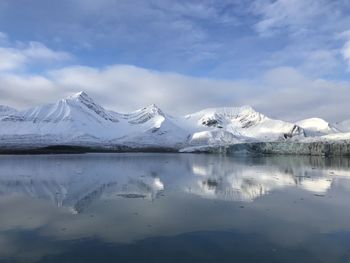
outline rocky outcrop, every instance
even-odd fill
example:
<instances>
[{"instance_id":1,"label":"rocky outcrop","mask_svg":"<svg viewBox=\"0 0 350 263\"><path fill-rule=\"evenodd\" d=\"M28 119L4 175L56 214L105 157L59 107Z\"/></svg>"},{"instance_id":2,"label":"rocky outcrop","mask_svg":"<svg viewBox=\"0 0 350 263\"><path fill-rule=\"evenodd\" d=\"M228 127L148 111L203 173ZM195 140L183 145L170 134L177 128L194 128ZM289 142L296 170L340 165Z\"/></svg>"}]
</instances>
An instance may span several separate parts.
<instances>
[{"instance_id":1,"label":"rocky outcrop","mask_svg":"<svg viewBox=\"0 0 350 263\"><path fill-rule=\"evenodd\" d=\"M228 153L229 154L241 153L256 154L291 154L304 155L327 156L350 156L350 142L291 142L288 141L284 142L269 142L249 143L237 144L229 146L224 149L220 149L219 151Z\"/></svg>"}]
</instances>

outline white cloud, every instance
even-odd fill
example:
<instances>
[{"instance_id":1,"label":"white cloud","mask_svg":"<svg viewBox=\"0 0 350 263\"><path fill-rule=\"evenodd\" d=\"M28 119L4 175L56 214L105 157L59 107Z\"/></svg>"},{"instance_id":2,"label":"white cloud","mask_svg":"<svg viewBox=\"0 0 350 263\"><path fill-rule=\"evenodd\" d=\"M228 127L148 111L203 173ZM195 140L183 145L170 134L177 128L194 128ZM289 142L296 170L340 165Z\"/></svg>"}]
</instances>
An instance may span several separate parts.
<instances>
[{"instance_id":1,"label":"white cloud","mask_svg":"<svg viewBox=\"0 0 350 263\"><path fill-rule=\"evenodd\" d=\"M6 34L0 32L0 71L5 71L12 70L21 69L28 65L33 64L40 62L50 63L51 62L63 61L71 59L72 57L69 53L61 51L55 51L45 46L44 44L38 42L20 43L22 42L11 43Z\"/></svg>"},{"instance_id":2,"label":"white cloud","mask_svg":"<svg viewBox=\"0 0 350 263\"><path fill-rule=\"evenodd\" d=\"M6 44L8 42L8 38L7 34L3 33L5 32L0 32L0 46L2 44Z\"/></svg>"},{"instance_id":3,"label":"white cloud","mask_svg":"<svg viewBox=\"0 0 350 263\"><path fill-rule=\"evenodd\" d=\"M350 70L350 40L348 41L347 41L344 45L342 49L342 54L344 59L348 64Z\"/></svg>"},{"instance_id":4,"label":"white cloud","mask_svg":"<svg viewBox=\"0 0 350 263\"><path fill-rule=\"evenodd\" d=\"M304 71L303 72L318 76L330 73L334 70L338 69L342 66L338 58L340 54L338 50L335 49L333 50L317 49L312 51L304 53L304 55L305 59L300 68Z\"/></svg>"},{"instance_id":5,"label":"white cloud","mask_svg":"<svg viewBox=\"0 0 350 263\"><path fill-rule=\"evenodd\" d=\"M330 121L349 119L350 115L348 112L348 102L350 98L350 82L333 81L317 78L313 79L305 76L299 71L293 68L287 67L282 67L271 70L265 74L262 83L266 88L263 94L252 98L252 104L257 106L263 111L269 112L272 116L283 117L292 120L296 120L309 117L320 117Z\"/></svg>"},{"instance_id":6,"label":"white cloud","mask_svg":"<svg viewBox=\"0 0 350 263\"><path fill-rule=\"evenodd\" d=\"M350 44L347 42L350 38L349 28L350 26L350 20L346 10L349 5L347 0L330 1L326 0L254 0L251 10L258 20L255 24L255 29L261 38L267 41L271 41L271 45L278 48L272 48L267 59L262 62L268 66L273 67L290 66L295 67L302 71L305 75L323 77L331 77L336 78L343 74L346 74L346 67L344 60L349 63L350 59Z\"/></svg>"},{"instance_id":7,"label":"white cloud","mask_svg":"<svg viewBox=\"0 0 350 263\"><path fill-rule=\"evenodd\" d=\"M274 1L268 0L259 0L254 2L253 7L254 12L263 18L256 24L256 29L262 34L271 34L271 32L275 30L286 29L292 31L293 33L308 32L310 24L314 25L316 19L325 14L327 14L332 6L327 1L321 0L278 0Z\"/></svg>"},{"instance_id":8,"label":"white cloud","mask_svg":"<svg viewBox=\"0 0 350 263\"><path fill-rule=\"evenodd\" d=\"M56 85L52 81L48 79L43 76L35 75L20 75L13 73L0 73L0 104L8 105L12 105L19 108L24 108L32 106L36 106L43 103L51 102L55 100L64 94L62 89L58 89Z\"/></svg>"},{"instance_id":9,"label":"white cloud","mask_svg":"<svg viewBox=\"0 0 350 263\"><path fill-rule=\"evenodd\" d=\"M0 46L0 70L10 70L18 68L24 65L26 61L26 58L23 53L19 50L14 49L10 48L1 48Z\"/></svg>"},{"instance_id":10,"label":"white cloud","mask_svg":"<svg viewBox=\"0 0 350 263\"><path fill-rule=\"evenodd\" d=\"M29 42L28 46L24 49L22 51L25 56L29 59L33 59L49 61L56 61L67 60L71 58L71 55L66 52L59 51L55 51L50 49L43 44L38 42Z\"/></svg>"},{"instance_id":11,"label":"white cloud","mask_svg":"<svg viewBox=\"0 0 350 263\"><path fill-rule=\"evenodd\" d=\"M202 78L196 78L173 73L162 72L149 70L128 65L115 65L101 69L83 67L70 67L50 72L51 79L60 86L64 86L70 90L84 90L105 103L109 107L123 111L127 111L136 109L152 103L156 103L161 107L171 112L179 112L183 113L188 111L195 110L205 107L222 105L233 103L233 100L228 101L223 95L233 89L242 90L236 83L227 81L213 80Z\"/></svg>"}]
</instances>

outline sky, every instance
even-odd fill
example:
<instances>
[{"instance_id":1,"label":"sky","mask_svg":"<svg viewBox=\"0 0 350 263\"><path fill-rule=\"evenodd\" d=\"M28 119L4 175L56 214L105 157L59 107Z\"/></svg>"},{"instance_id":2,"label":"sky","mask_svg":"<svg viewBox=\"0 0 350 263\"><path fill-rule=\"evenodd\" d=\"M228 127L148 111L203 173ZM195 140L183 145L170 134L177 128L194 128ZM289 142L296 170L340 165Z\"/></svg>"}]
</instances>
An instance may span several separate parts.
<instances>
[{"instance_id":1,"label":"sky","mask_svg":"<svg viewBox=\"0 0 350 263\"><path fill-rule=\"evenodd\" d=\"M179 115L210 107L251 105L257 110L271 117L294 121L311 117L320 117L332 122L350 119L350 15L350 0L149 0L62 0L58 1L36 0L0 0L0 104L22 109L58 100L76 92L85 91L104 107L121 112L127 112L155 103L164 111L174 115Z\"/></svg>"}]
</instances>

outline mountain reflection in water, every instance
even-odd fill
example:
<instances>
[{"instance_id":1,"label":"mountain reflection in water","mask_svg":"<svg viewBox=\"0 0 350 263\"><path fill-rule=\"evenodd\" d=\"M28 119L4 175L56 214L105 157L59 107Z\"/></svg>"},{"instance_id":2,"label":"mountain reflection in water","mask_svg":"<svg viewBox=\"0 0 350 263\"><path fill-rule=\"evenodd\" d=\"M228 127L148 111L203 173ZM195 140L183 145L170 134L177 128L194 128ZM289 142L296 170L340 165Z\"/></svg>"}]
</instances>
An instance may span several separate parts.
<instances>
[{"instance_id":1,"label":"mountain reflection in water","mask_svg":"<svg viewBox=\"0 0 350 263\"><path fill-rule=\"evenodd\" d=\"M249 202L274 190L295 186L317 194L324 194L331 186L333 181L342 177L350 177L349 160L345 159L326 159L318 157L306 157L302 158L292 157L237 158L209 155L176 155L171 154L161 155L144 154L100 155L89 154L80 156L40 156L0 157L0 196L22 195L51 201L58 206L66 207L75 212L79 213L95 199L111 198L113 196L132 198L142 197L151 200L159 198L168 191L175 190L198 195L204 198Z\"/></svg>"},{"instance_id":2,"label":"mountain reflection in water","mask_svg":"<svg viewBox=\"0 0 350 263\"><path fill-rule=\"evenodd\" d=\"M106 253L112 245L116 250L125 249L130 252L122 255L132 258L136 255L130 246L148 245L155 238L163 238L159 245L166 251L179 249L202 252L191 257L173 258L182 261L189 259L214 262L201 257L207 253L219 253L230 244L223 243L226 237L242 251L249 250L246 246L259 246L252 248L257 257L262 256L258 250L266 246L269 253L275 253L276 249L287 252L296 249L289 257L300 262L348 262L349 256L347 245L350 237L350 159L342 158L331 159L316 157L250 157L242 158L219 155L172 154L145 154L132 153L124 154L48 155L36 156L0 156L0 261L44 261L57 262L64 261L79 262L70 257L69 251L86 249L85 241L95 244L87 250L98 255L96 246ZM314 261L302 261L299 249L307 252ZM243 255L238 262L258 262ZM213 251L208 252L205 247L213 242L217 238ZM174 246L175 240L182 240L177 247L165 247L168 241ZM286 254L279 254L275 262L280 262ZM186 244L191 240L198 240L184 248L180 244ZM122 259L111 252L111 260ZM158 262L164 262L164 258L160 257ZM275 254L264 255L269 258ZM69 259L57 257L64 255Z\"/></svg>"}]
</instances>

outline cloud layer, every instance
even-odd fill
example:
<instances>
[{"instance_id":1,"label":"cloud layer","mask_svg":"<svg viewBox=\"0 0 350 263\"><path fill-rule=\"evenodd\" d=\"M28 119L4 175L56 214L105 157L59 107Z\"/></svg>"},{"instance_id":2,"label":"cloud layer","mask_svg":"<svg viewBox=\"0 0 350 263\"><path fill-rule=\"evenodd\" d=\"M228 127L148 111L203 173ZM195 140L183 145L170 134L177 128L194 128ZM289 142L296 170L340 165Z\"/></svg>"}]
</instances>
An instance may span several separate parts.
<instances>
[{"instance_id":1,"label":"cloud layer","mask_svg":"<svg viewBox=\"0 0 350 263\"><path fill-rule=\"evenodd\" d=\"M68 60L72 58L70 54L66 52L58 51L54 51L43 44L39 42L34 42L32 41L27 43L19 42L11 42L6 34L0 31L0 71L13 70L24 68L24 67L39 63L47 63L58 62Z\"/></svg>"},{"instance_id":2,"label":"cloud layer","mask_svg":"<svg viewBox=\"0 0 350 263\"><path fill-rule=\"evenodd\" d=\"M317 116L325 118L331 121L337 121L349 118L348 109L348 103L350 99L349 82L334 82L321 79L311 79L306 77L296 69L288 67L282 68L276 68L266 72L258 79L253 81L245 79L237 80L220 80L192 77L174 73L155 71L128 65L113 65L103 68L95 68L83 66L71 66L49 71L42 75L32 75L20 76L12 73L0 74L0 82L1 92L0 103L22 108L54 101L81 90L86 91L100 103L108 108L123 112L135 110L151 103L155 103L168 112L175 115L188 113L209 107L250 105L270 116L290 120L296 120L304 118Z\"/></svg>"}]
</instances>

